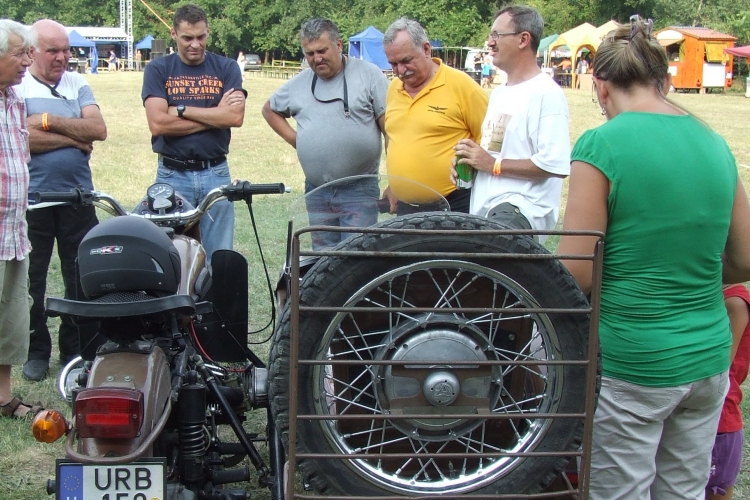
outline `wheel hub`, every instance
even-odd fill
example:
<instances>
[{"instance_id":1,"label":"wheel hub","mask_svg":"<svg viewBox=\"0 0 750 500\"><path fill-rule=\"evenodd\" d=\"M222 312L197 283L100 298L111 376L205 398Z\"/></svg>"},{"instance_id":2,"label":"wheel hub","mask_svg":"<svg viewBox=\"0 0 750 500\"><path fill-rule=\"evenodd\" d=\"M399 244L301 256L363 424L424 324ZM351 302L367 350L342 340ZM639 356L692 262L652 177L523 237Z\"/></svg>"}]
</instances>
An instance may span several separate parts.
<instances>
[{"instance_id":1,"label":"wheel hub","mask_svg":"<svg viewBox=\"0 0 750 500\"><path fill-rule=\"evenodd\" d=\"M438 371L430 374L426 377L423 386L423 393L428 402L434 406L438 406L449 405L457 399L460 389L460 383L457 377L449 371Z\"/></svg>"},{"instance_id":2,"label":"wheel hub","mask_svg":"<svg viewBox=\"0 0 750 500\"><path fill-rule=\"evenodd\" d=\"M404 433L427 440L444 441L469 432L481 424L481 420L460 418L461 416L488 413L498 398L503 384L499 367L472 365L465 362L490 360L486 347L490 344L481 331L453 316L432 315L427 318L414 318L395 330L391 341L380 350L376 359L390 360L398 363L391 365L380 365L376 370L376 396L382 408L388 413L395 415L424 414L435 415L435 418L394 419L391 423ZM433 364L422 364L426 361L438 361Z\"/></svg>"}]
</instances>

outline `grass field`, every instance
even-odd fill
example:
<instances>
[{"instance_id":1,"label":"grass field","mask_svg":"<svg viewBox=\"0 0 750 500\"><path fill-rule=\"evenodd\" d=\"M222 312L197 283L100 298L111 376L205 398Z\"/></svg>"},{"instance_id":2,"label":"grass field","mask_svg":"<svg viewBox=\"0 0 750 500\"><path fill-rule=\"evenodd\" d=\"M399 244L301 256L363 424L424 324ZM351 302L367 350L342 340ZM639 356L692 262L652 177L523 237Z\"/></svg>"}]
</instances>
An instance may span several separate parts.
<instances>
[{"instance_id":1,"label":"grass field","mask_svg":"<svg viewBox=\"0 0 750 500\"><path fill-rule=\"evenodd\" d=\"M272 132L260 115L261 105L284 81L250 76L244 81L248 96L245 122L242 128L233 131L229 162L233 177L257 183L282 182L292 187L294 193L281 196L256 197L253 207L271 278L275 280L284 258L287 219L290 207L302 192L303 178L293 150ZM141 73L87 75L108 127L108 140L95 146L91 164L96 188L113 195L127 207L134 206L154 180L157 156L151 151L150 137L140 96ZM44 491L45 480L54 476L55 459L65 456L61 444L43 445L32 440L28 423L1 419L0 424L0 500L33 500L49 498ZM702 95L692 94L673 94L674 100L701 118L725 137L736 157L739 170L746 187L750 187L750 145L746 139L750 122L750 99L731 93ZM247 209L238 203L235 246L250 262L252 316L250 325L253 330L264 326L269 316L268 297ZM28 401L40 401L46 406L68 411L55 389L55 377L60 369L54 352L50 378L40 383L30 383L21 378L21 367L15 367L13 373L14 392ZM583 131L604 122L598 106L592 102L590 90L566 91L571 115L570 135L573 142ZM750 460L745 460L741 478L735 490L735 498L750 498ZM58 296L62 295L58 261L53 259L47 294ZM252 341L262 341L270 333L264 332L253 336ZM268 348L266 343L257 350L264 359ZM750 417L750 404L746 404L743 411ZM262 493L256 498L267 498Z\"/></svg>"}]
</instances>

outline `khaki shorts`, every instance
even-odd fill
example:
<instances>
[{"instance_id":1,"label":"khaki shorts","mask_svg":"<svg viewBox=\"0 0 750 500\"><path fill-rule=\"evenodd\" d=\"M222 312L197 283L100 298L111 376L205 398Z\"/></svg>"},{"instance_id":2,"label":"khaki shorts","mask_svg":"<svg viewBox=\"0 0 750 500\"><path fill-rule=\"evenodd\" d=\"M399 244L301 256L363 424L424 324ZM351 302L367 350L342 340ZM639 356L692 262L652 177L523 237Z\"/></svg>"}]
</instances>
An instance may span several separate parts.
<instances>
[{"instance_id":1,"label":"khaki shorts","mask_svg":"<svg viewBox=\"0 0 750 500\"><path fill-rule=\"evenodd\" d=\"M676 387L647 387L604 376L594 418L591 469L590 500L703 500L709 476L711 453L725 396L728 390L728 371L724 373Z\"/></svg>"},{"instance_id":2,"label":"khaki shorts","mask_svg":"<svg viewBox=\"0 0 750 500\"><path fill-rule=\"evenodd\" d=\"M0 260L0 365L21 365L27 360L29 343L29 310L30 304L28 292L28 258L21 260Z\"/></svg>"}]
</instances>

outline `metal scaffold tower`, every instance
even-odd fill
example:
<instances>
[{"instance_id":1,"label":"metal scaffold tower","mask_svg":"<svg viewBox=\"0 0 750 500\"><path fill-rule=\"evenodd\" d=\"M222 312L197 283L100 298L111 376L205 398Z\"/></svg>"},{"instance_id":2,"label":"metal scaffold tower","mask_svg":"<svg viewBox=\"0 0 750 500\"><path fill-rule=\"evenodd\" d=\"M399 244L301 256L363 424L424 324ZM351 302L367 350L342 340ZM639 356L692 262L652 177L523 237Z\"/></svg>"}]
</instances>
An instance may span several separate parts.
<instances>
[{"instance_id":1,"label":"metal scaffold tower","mask_svg":"<svg viewBox=\"0 0 750 500\"><path fill-rule=\"evenodd\" d=\"M120 16L120 27L126 32L127 38L127 48L126 53L127 69L131 70L134 69L134 58L133 35L133 27L132 10L133 12L132 0L120 0L119 4Z\"/></svg>"}]
</instances>

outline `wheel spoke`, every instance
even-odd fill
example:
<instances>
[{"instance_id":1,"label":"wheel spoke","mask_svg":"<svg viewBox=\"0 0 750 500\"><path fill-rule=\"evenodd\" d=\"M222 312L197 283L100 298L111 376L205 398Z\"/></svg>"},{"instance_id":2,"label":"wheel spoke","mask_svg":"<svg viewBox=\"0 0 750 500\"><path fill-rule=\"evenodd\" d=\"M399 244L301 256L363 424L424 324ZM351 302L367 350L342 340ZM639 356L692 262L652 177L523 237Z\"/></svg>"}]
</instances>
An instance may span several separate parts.
<instances>
[{"instance_id":1,"label":"wheel spoke","mask_svg":"<svg viewBox=\"0 0 750 500\"><path fill-rule=\"evenodd\" d=\"M524 409L519 406L529 403L537 402L541 402L545 399L543 395L535 395L530 397L523 400L515 401L510 404L498 407L492 410L493 413L497 413L501 412L508 415L515 414L520 414L524 415L529 414L533 414L538 412L538 408ZM518 411L508 411L509 408L516 408Z\"/></svg>"},{"instance_id":2,"label":"wheel spoke","mask_svg":"<svg viewBox=\"0 0 750 500\"><path fill-rule=\"evenodd\" d=\"M481 439L473 439L470 437L458 437L457 440L458 441L466 444L466 448L467 452L486 453L488 449L491 452L500 452L504 451L502 448L491 445L486 442L484 434L485 433L484 429L481 432ZM479 445L475 448L474 444ZM482 428L484 428L483 424Z\"/></svg>"},{"instance_id":3,"label":"wheel spoke","mask_svg":"<svg viewBox=\"0 0 750 500\"><path fill-rule=\"evenodd\" d=\"M374 307L388 308L389 307L409 307L414 308L418 306L404 301L396 305L387 305L368 297L367 297L362 300L368 305ZM414 321L417 319L413 316L409 315L404 312L395 312L390 314L390 316L395 316L397 320L394 324L390 324L392 328L389 331L398 326L399 320L403 319L407 321ZM389 298L393 298L392 297L391 293L385 292Z\"/></svg>"},{"instance_id":4,"label":"wheel spoke","mask_svg":"<svg viewBox=\"0 0 750 500\"><path fill-rule=\"evenodd\" d=\"M351 350L337 350L335 354L331 355L331 359L342 358L347 358L349 355L356 354L359 359L363 359L361 355L364 352L372 354L372 351L377 350L383 347L385 343L374 344L366 347L357 348L352 346L351 337L347 337L342 335L342 336L338 338L349 346L352 347ZM375 335L370 334L369 336L374 337Z\"/></svg>"},{"instance_id":5,"label":"wheel spoke","mask_svg":"<svg viewBox=\"0 0 750 500\"><path fill-rule=\"evenodd\" d=\"M365 446L358 448L353 451L356 453L365 453L375 448L382 447L395 444L397 443L406 441L410 439L408 436L403 436L401 437L392 439L378 444Z\"/></svg>"},{"instance_id":6,"label":"wheel spoke","mask_svg":"<svg viewBox=\"0 0 750 500\"><path fill-rule=\"evenodd\" d=\"M347 413L352 406L372 411L375 415L381 413L379 409L375 407L368 406L358 402L360 398L368 389L372 387L372 382L367 383L365 387L360 389L352 384L348 384L332 377L329 379L345 386L339 394L341 394L348 389L358 392L353 399L347 399L335 394L329 392L324 389L324 394L326 398L330 398L334 402L339 401L348 404L340 411L336 414L342 415ZM368 397L372 395L367 394ZM329 408L332 406L330 403Z\"/></svg>"},{"instance_id":7,"label":"wheel spoke","mask_svg":"<svg viewBox=\"0 0 750 500\"><path fill-rule=\"evenodd\" d=\"M430 479L427 469L431 464L441 479L446 479L440 468L436 463L435 459L429 458L426 463L419 459L420 469L412 476L412 480L417 480L421 474L424 474L425 480L429 481ZM426 453L430 451L426 449L429 444L417 440L420 444L419 450L415 449L412 439L412 447L415 453L419 453L423 451ZM441 445L434 453L439 453L444 450L448 443L446 442Z\"/></svg>"}]
</instances>

